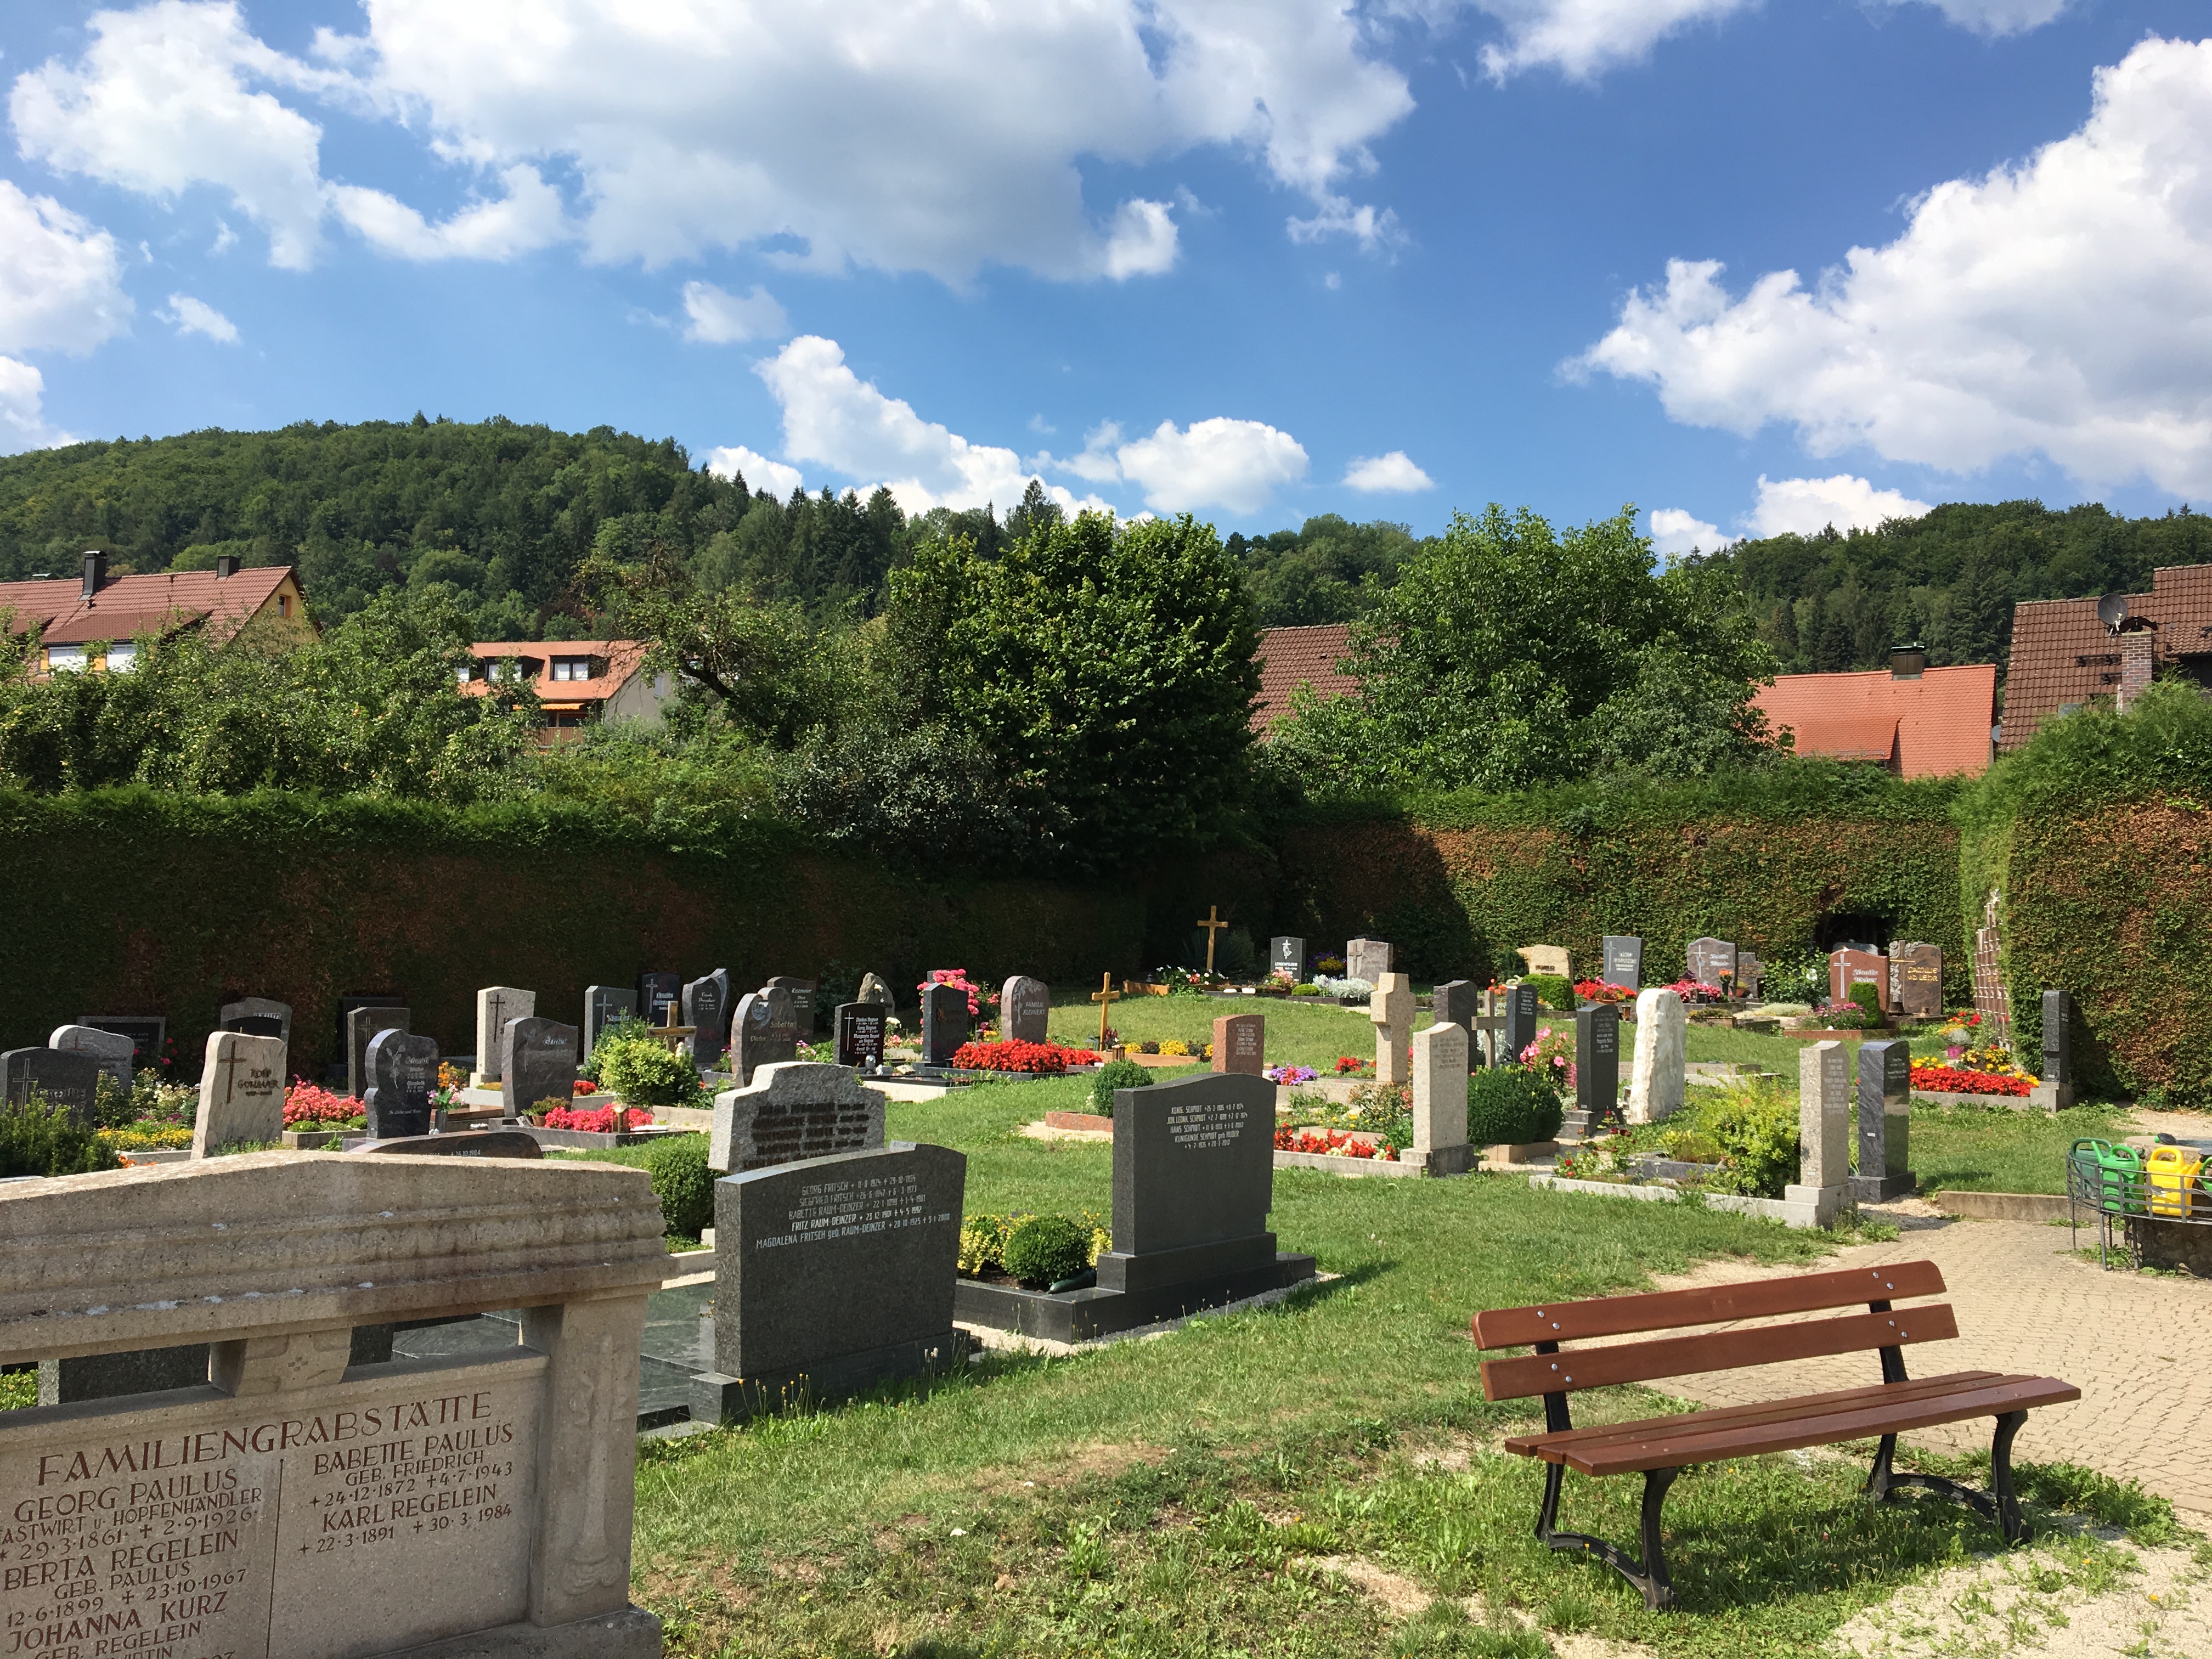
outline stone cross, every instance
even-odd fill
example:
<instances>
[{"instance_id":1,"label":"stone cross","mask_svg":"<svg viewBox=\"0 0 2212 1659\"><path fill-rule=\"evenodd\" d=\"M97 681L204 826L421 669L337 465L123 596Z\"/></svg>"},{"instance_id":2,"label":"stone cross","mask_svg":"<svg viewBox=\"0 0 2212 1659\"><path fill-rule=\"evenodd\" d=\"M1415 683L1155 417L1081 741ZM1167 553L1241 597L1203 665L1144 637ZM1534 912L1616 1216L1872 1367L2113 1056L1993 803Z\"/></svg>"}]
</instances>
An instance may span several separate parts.
<instances>
[{"instance_id":1,"label":"stone cross","mask_svg":"<svg viewBox=\"0 0 2212 1659\"><path fill-rule=\"evenodd\" d=\"M127 1094L133 1085L132 1060L137 1048L132 1038L81 1024L65 1024L56 1029L50 1036L48 1047L56 1050L89 1055L99 1063L101 1069Z\"/></svg>"},{"instance_id":2,"label":"stone cross","mask_svg":"<svg viewBox=\"0 0 2212 1659\"><path fill-rule=\"evenodd\" d=\"M1212 978L1215 969L1216 938L1218 931L1231 925L1218 917L1218 905L1209 905L1209 918L1193 924L1206 931L1206 974Z\"/></svg>"},{"instance_id":3,"label":"stone cross","mask_svg":"<svg viewBox=\"0 0 2212 1659\"><path fill-rule=\"evenodd\" d=\"M1217 1073L1229 1073L1259 1075L1264 1072L1265 1017L1255 1013L1222 1016L1214 1021L1211 1069Z\"/></svg>"},{"instance_id":4,"label":"stone cross","mask_svg":"<svg viewBox=\"0 0 2212 1659\"><path fill-rule=\"evenodd\" d=\"M1414 1009L1410 978L1402 973L1383 973L1370 996L1369 1017L1376 1028L1376 1081L1386 1085L1401 1085L1407 1080L1407 1046L1411 1036Z\"/></svg>"},{"instance_id":5,"label":"stone cross","mask_svg":"<svg viewBox=\"0 0 2212 1659\"><path fill-rule=\"evenodd\" d=\"M1048 1042L1049 987L1042 980L1018 975L1008 977L1002 985L1000 1004L1000 1033L1002 1040L1042 1043Z\"/></svg>"},{"instance_id":6,"label":"stone cross","mask_svg":"<svg viewBox=\"0 0 2212 1659\"><path fill-rule=\"evenodd\" d=\"M1604 983L1632 990L1640 990L1643 941L1640 937L1607 935L1601 940L1601 980Z\"/></svg>"},{"instance_id":7,"label":"stone cross","mask_svg":"<svg viewBox=\"0 0 2212 1659\"><path fill-rule=\"evenodd\" d=\"M535 992L509 987L495 986L479 990L477 996L476 1076L471 1084L477 1088L496 1087L501 1081L501 1039L505 1024L511 1020L535 1016Z\"/></svg>"},{"instance_id":8,"label":"stone cross","mask_svg":"<svg viewBox=\"0 0 2212 1659\"><path fill-rule=\"evenodd\" d=\"M203 1159L219 1147L241 1142L276 1142L283 1133L288 1046L280 1039L217 1030L208 1036L193 1133L192 1156Z\"/></svg>"},{"instance_id":9,"label":"stone cross","mask_svg":"<svg viewBox=\"0 0 2212 1659\"><path fill-rule=\"evenodd\" d=\"M1800 1104L1801 1164L1798 1182L1786 1188L1786 1200L1814 1205L1816 1221L1825 1227L1840 1209L1849 1179L1849 1056L1841 1042L1831 1038L1811 1045L1801 1052Z\"/></svg>"},{"instance_id":10,"label":"stone cross","mask_svg":"<svg viewBox=\"0 0 2212 1659\"><path fill-rule=\"evenodd\" d=\"M1468 1106L1470 1043L1467 1030L1456 1024L1445 1021L1415 1033L1412 1039L1412 1106L1414 1159L1425 1164L1431 1175L1460 1174L1469 1169L1474 1152L1468 1142Z\"/></svg>"},{"instance_id":11,"label":"stone cross","mask_svg":"<svg viewBox=\"0 0 2212 1659\"><path fill-rule=\"evenodd\" d=\"M1271 939L1270 951L1271 973L1297 981L1303 980L1305 956L1305 939L1296 936L1277 936Z\"/></svg>"},{"instance_id":12,"label":"stone cross","mask_svg":"<svg viewBox=\"0 0 2212 1659\"><path fill-rule=\"evenodd\" d=\"M1112 988L1112 975L1109 972L1102 975L1101 992L1091 994L1090 1000L1101 1006L1098 1047L1102 1052L1106 1048L1109 1039L1109 1018L1111 1003L1121 999L1121 994Z\"/></svg>"},{"instance_id":13,"label":"stone cross","mask_svg":"<svg viewBox=\"0 0 2212 1659\"><path fill-rule=\"evenodd\" d=\"M1662 1121L1684 1104L1686 1087L1686 1011L1680 997L1673 991L1656 988L1640 992L1637 1000L1636 1032L1626 1119L1632 1125Z\"/></svg>"},{"instance_id":14,"label":"stone cross","mask_svg":"<svg viewBox=\"0 0 2212 1659\"><path fill-rule=\"evenodd\" d=\"M1908 1043L1901 1040L1863 1042L1857 1054L1858 1073L1856 1108L1859 1165L1850 1184L1851 1196L1859 1202L1882 1202L1912 1193L1917 1185L1909 1161L1910 1064Z\"/></svg>"}]
</instances>

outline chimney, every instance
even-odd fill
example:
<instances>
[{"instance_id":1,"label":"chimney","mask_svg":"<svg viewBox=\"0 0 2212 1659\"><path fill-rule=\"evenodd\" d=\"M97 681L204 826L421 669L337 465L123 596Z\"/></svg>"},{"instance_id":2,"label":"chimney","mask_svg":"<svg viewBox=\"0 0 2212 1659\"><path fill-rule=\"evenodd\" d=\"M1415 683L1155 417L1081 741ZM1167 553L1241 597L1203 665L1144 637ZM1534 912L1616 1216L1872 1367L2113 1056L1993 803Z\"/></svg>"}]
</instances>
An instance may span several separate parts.
<instances>
[{"instance_id":1,"label":"chimney","mask_svg":"<svg viewBox=\"0 0 2212 1659\"><path fill-rule=\"evenodd\" d=\"M2154 676L2155 630L2151 625L2124 626L2118 636L2122 655L2121 674L2115 697L2116 708L2124 713L2149 684Z\"/></svg>"},{"instance_id":2,"label":"chimney","mask_svg":"<svg viewBox=\"0 0 2212 1659\"><path fill-rule=\"evenodd\" d=\"M1890 654L1890 671L1893 679L1917 679L1921 678L1926 666L1926 652L1920 644L1893 646Z\"/></svg>"},{"instance_id":3,"label":"chimney","mask_svg":"<svg viewBox=\"0 0 2212 1659\"><path fill-rule=\"evenodd\" d=\"M215 565L215 573L218 580L227 579L235 574L240 567L240 558L235 555L219 555Z\"/></svg>"},{"instance_id":4,"label":"chimney","mask_svg":"<svg viewBox=\"0 0 2212 1659\"><path fill-rule=\"evenodd\" d=\"M83 556L83 580L82 597L87 600L93 599L106 579L106 555L99 550L87 550Z\"/></svg>"}]
</instances>

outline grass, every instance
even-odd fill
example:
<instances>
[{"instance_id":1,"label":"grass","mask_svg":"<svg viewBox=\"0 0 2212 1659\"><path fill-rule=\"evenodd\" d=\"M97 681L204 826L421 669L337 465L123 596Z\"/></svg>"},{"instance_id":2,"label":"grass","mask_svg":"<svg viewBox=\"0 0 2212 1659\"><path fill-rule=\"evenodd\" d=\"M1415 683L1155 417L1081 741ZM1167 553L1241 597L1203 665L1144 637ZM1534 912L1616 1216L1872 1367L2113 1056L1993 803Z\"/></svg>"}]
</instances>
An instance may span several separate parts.
<instances>
[{"instance_id":1,"label":"grass","mask_svg":"<svg viewBox=\"0 0 2212 1659\"><path fill-rule=\"evenodd\" d=\"M1213 1021L1223 1015L1256 1012L1266 1018L1266 1059L1269 1064L1301 1064L1328 1071L1340 1054L1372 1060L1376 1031L1364 1010L1303 999L1221 999L1192 996L1129 996L1111 1005L1110 1023L1125 1042L1179 1038L1196 1047L1212 1039ZM1073 998L1052 1008L1048 1031L1055 1042L1078 1046L1095 1045L1098 1035L1098 1009L1085 1001ZM1425 1010L1416 1016L1417 1029L1431 1022Z\"/></svg>"},{"instance_id":2,"label":"grass","mask_svg":"<svg viewBox=\"0 0 2212 1659\"><path fill-rule=\"evenodd\" d=\"M641 1449L635 1556L638 1598L668 1620L671 1656L1217 1656L1541 1654L1546 1638L1495 1620L1506 1604L1553 1631L1584 1629L1672 1655L1779 1656L1820 1649L1840 1623L1904 1583L1996 1542L1992 1528L1953 1505L1914 1501L1876 1510L1857 1499L1860 1465L1777 1458L1719 1466L1684 1478L1669 1503L1670 1549L1685 1610L1655 1615L1609 1571L1545 1552L1530 1535L1540 1480L1535 1467L1490 1449L1498 1431L1531 1420L1533 1402L1494 1407L1481 1400L1466 1322L1480 1308L1618 1291L1717 1255L1767 1263L1815 1258L1832 1240L1718 1212L1544 1194L1510 1176L1387 1182L1287 1170L1276 1174L1273 1224L1285 1247L1313 1252L1337 1279L1275 1308L1202 1322L1172 1335L1063 1358L998 1356L933 1382L891 1388L865 1400ZM969 1154L968 1210L1109 1210L1112 1150L1101 1143L1036 1143L1012 1132L1050 1107L1080 1108L1083 1081L990 1085L890 1108L890 1135L957 1146ZM1442 1597L1485 1594L1492 1613L1471 1620L1448 1607L1397 1616L1315 1561L1355 1555ZM1638 1483L1571 1481L1567 1523L1632 1540ZM1586 1419L1651 1410L1651 1397L1619 1389L1580 1397ZM2109 1493L2054 1482L2049 1501L2084 1504Z\"/></svg>"},{"instance_id":3,"label":"grass","mask_svg":"<svg viewBox=\"0 0 2212 1659\"><path fill-rule=\"evenodd\" d=\"M2002 1106L1917 1106L1911 1115L1910 1155L1923 1192L1951 1189L2062 1194L2065 1190L2065 1158L2074 1140L2083 1136L2117 1140L2135 1131L2128 1113L2111 1108L2082 1106L2051 1115L2039 1110L2015 1111Z\"/></svg>"}]
</instances>

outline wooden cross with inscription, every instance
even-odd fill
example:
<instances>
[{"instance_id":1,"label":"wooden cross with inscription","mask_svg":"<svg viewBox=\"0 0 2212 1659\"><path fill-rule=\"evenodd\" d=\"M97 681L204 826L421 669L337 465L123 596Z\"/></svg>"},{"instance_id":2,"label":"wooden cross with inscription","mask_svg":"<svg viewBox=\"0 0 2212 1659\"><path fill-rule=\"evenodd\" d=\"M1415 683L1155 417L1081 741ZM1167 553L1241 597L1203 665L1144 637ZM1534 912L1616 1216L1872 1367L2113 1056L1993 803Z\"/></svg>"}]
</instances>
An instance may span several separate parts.
<instances>
[{"instance_id":1,"label":"wooden cross with inscription","mask_svg":"<svg viewBox=\"0 0 2212 1659\"><path fill-rule=\"evenodd\" d=\"M1216 937L1219 930L1227 927L1230 924L1218 918L1218 906L1209 904L1209 918L1193 924L1206 930L1206 973L1211 978L1214 973Z\"/></svg>"},{"instance_id":2,"label":"wooden cross with inscription","mask_svg":"<svg viewBox=\"0 0 2212 1659\"><path fill-rule=\"evenodd\" d=\"M1109 972L1102 975L1102 988L1099 993L1092 994L1090 1000L1101 1005L1101 1021L1099 1033L1099 1046L1103 1051L1108 1043L1109 1018L1111 1002L1120 1000L1121 994L1112 989L1112 975Z\"/></svg>"}]
</instances>

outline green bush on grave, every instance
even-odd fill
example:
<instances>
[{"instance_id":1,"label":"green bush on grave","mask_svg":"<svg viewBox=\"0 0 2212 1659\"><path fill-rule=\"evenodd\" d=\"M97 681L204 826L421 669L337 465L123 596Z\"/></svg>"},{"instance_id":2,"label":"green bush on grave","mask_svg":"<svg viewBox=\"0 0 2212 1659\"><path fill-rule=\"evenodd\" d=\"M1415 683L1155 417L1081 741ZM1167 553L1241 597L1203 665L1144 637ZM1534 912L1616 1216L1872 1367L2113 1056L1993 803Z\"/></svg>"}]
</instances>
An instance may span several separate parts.
<instances>
[{"instance_id":1,"label":"green bush on grave","mask_svg":"<svg viewBox=\"0 0 2212 1659\"><path fill-rule=\"evenodd\" d=\"M708 1166L708 1137L694 1134L664 1139L649 1144L644 1161L663 1212L665 1233L696 1238L714 1222L714 1172Z\"/></svg>"},{"instance_id":2,"label":"green bush on grave","mask_svg":"<svg viewBox=\"0 0 2212 1659\"><path fill-rule=\"evenodd\" d=\"M1714 1189L1762 1198L1782 1199L1786 1187L1798 1178L1801 1148L1798 1109L1796 1100L1766 1080L1756 1080L1727 1086L1702 1102L1698 1113L1699 1127L1722 1148L1729 1164L1710 1183Z\"/></svg>"},{"instance_id":3,"label":"green bush on grave","mask_svg":"<svg viewBox=\"0 0 2212 1659\"><path fill-rule=\"evenodd\" d=\"M41 1092L33 1087L24 1100L0 1107L0 1176L43 1176L71 1175L121 1167L118 1156L99 1140L94 1126L76 1121L65 1106L51 1104Z\"/></svg>"},{"instance_id":4,"label":"green bush on grave","mask_svg":"<svg viewBox=\"0 0 2212 1659\"><path fill-rule=\"evenodd\" d=\"M689 1059L659 1041L646 1036L598 1044L594 1050L603 1086L617 1095L629 1105L642 1107L692 1106L699 1103L702 1092L696 1071Z\"/></svg>"},{"instance_id":5,"label":"green bush on grave","mask_svg":"<svg viewBox=\"0 0 2212 1659\"><path fill-rule=\"evenodd\" d=\"M1571 981L1561 975L1528 975L1522 982L1534 988L1540 1000L1546 1007L1571 1013L1577 1006Z\"/></svg>"},{"instance_id":6,"label":"green bush on grave","mask_svg":"<svg viewBox=\"0 0 2212 1659\"><path fill-rule=\"evenodd\" d=\"M1047 1286L1079 1274L1090 1266L1091 1231L1066 1216L1042 1214L1030 1217L1014 1227L1007 1237L1002 1255L1006 1273L1032 1288Z\"/></svg>"},{"instance_id":7,"label":"green bush on grave","mask_svg":"<svg viewBox=\"0 0 2212 1659\"><path fill-rule=\"evenodd\" d=\"M1311 982L1302 981L1291 986L1289 994L1295 997L1317 997L1322 994L1319 986Z\"/></svg>"},{"instance_id":8,"label":"green bush on grave","mask_svg":"<svg viewBox=\"0 0 2212 1659\"><path fill-rule=\"evenodd\" d=\"M1549 1082L1538 1072L1522 1066L1505 1066L1477 1070L1470 1078L1468 1091L1468 1140L1477 1147L1504 1144L1529 1144L1554 1139L1565 1117L1559 1097Z\"/></svg>"},{"instance_id":9,"label":"green bush on grave","mask_svg":"<svg viewBox=\"0 0 2212 1659\"><path fill-rule=\"evenodd\" d=\"M1152 1076L1146 1067L1127 1060L1117 1060L1108 1064L1093 1078L1090 1099L1093 1112L1101 1115L1111 1115L1113 1109L1113 1095L1115 1091L1148 1086Z\"/></svg>"},{"instance_id":10,"label":"green bush on grave","mask_svg":"<svg viewBox=\"0 0 2212 1659\"><path fill-rule=\"evenodd\" d=\"M1870 1024L1879 1023L1883 1012L1881 992L1878 987L1870 983L1860 983L1850 986L1847 1000L1856 1005L1867 1018Z\"/></svg>"}]
</instances>

